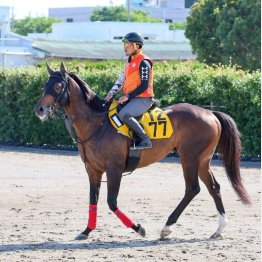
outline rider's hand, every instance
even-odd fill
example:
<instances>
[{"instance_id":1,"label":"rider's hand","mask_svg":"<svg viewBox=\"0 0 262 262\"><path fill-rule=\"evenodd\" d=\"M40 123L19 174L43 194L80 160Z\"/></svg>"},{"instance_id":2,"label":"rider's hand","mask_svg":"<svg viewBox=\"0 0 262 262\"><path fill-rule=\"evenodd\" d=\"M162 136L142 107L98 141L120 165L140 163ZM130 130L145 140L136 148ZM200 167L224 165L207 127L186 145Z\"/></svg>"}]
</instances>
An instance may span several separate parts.
<instances>
[{"instance_id":1,"label":"rider's hand","mask_svg":"<svg viewBox=\"0 0 262 262\"><path fill-rule=\"evenodd\" d=\"M125 95L121 97L120 97L118 101L118 103L122 104L127 101L128 101L128 97Z\"/></svg>"},{"instance_id":2,"label":"rider's hand","mask_svg":"<svg viewBox=\"0 0 262 262\"><path fill-rule=\"evenodd\" d=\"M114 96L110 93L108 93L105 99L107 102L111 100L113 97Z\"/></svg>"}]
</instances>

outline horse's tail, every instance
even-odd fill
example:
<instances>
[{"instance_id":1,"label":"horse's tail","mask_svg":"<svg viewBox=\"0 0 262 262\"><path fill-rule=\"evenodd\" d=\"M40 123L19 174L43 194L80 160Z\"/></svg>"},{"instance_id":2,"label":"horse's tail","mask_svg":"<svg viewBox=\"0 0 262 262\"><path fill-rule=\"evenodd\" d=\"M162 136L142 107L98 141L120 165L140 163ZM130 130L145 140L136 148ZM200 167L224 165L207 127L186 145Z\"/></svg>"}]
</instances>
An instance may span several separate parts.
<instances>
[{"instance_id":1,"label":"horse's tail","mask_svg":"<svg viewBox=\"0 0 262 262\"><path fill-rule=\"evenodd\" d=\"M244 204L251 204L251 201L243 185L242 180L240 174L240 155L242 147L241 146L240 133L237 128L236 124L232 118L228 115L221 112L212 112L217 117L220 122L221 126L221 135L218 144L218 153L221 154L222 158L225 168L227 176L230 181L233 188L239 196L241 200Z\"/></svg>"}]
</instances>

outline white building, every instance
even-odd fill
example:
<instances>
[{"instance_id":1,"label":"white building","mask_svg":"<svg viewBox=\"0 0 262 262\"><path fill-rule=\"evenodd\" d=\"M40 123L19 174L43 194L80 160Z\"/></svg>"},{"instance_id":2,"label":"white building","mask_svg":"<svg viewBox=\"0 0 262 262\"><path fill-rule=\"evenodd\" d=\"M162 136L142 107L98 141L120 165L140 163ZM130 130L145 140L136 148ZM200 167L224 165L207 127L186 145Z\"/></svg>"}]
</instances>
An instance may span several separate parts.
<instances>
[{"instance_id":1,"label":"white building","mask_svg":"<svg viewBox=\"0 0 262 262\"><path fill-rule=\"evenodd\" d=\"M160 18L164 22L181 22L185 21L189 13L189 8L186 8L186 5L185 0L130 0L131 3L130 6L131 9L143 10L148 11L150 16L156 18Z\"/></svg>"},{"instance_id":2,"label":"white building","mask_svg":"<svg viewBox=\"0 0 262 262\"><path fill-rule=\"evenodd\" d=\"M118 42L128 33L133 31L138 32L143 36L146 41L157 41L161 42L170 41L184 43L182 42L188 43L188 39L185 38L183 30L169 30L169 27L167 23L150 23L128 22L76 22L72 23L54 23L52 26L52 33L48 34L28 34L28 37L32 39L38 39L40 38L56 40L70 40L97 41L113 41Z\"/></svg>"},{"instance_id":3,"label":"white building","mask_svg":"<svg viewBox=\"0 0 262 262\"><path fill-rule=\"evenodd\" d=\"M43 52L32 47L32 40L14 33L10 32L11 8L4 6L0 6L0 66L5 67L11 67L28 65L35 64L38 59L44 57L44 52Z\"/></svg>"},{"instance_id":4,"label":"white building","mask_svg":"<svg viewBox=\"0 0 262 262\"><path fill-rule=\"evenodd\" d=\"M125 22L85 22L80 23L59 23L53 24L52 31L53 38L60 39L76 40L74 39L93 41L109 41L120 40L130 31L140 32L146 40L155 41L169 41L170 39L174 39L174 31L170 31L167 24L163 23L147 23Z\"/></svg>"},{"instance_id":5,"label":"white building","mask_svg":"<svg viewBox=\"0 0 262 262\"><path fill-rule=\"evenodd\" d=\"M130 0L130 4L128 5L128 0L126 6L131 9L138 9L148 11L150 16L162 19L163 22L184 22L189 13L189 8L186 9L185 0ZM48 15L51 17L59 18L66 22L84 22L91 21L91 17L92 13L95 8L101 8L101 5L96 7L81 7L59 8L49 8Z\"/></svg>"},{"instance_id":6,"label":"white building","mask_svg":"<svg viewBox=\"0 0 262 262\"><path fill-rule=\"evenodd\" d=\"M86 22L91 21L91 16L93 11L95 7L71 7L69 8L49 8L48 11L48 15L49 17L53 17L61 19L64 22Z\"/></svg>"}]
</instances>

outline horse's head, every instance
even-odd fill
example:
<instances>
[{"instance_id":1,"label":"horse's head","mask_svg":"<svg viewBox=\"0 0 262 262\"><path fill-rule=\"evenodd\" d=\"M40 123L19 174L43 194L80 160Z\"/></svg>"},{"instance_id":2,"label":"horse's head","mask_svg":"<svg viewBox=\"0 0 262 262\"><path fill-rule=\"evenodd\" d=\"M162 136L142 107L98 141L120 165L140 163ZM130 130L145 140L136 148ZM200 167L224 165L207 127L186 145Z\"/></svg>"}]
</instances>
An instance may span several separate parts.
<instances>
[{"instance_id":1,"label":"horse's head","mask_svg":"<svg viewBox=\"0 0 262 262\"><path fill-rule=\"evenodd\" d=\"M47 63L47 69L50 76L44 88L44 92L41 97L37 103L35 107L35 112L38 117L43 121L47 120L49 116L53 113L54 110L59 108L64 107L68 104L69 100L69 93L68 86L69 88L68 77L65 67L63 63L61 63L60 70L61 71L54 71Z\"/></svg>"}]
</instances>

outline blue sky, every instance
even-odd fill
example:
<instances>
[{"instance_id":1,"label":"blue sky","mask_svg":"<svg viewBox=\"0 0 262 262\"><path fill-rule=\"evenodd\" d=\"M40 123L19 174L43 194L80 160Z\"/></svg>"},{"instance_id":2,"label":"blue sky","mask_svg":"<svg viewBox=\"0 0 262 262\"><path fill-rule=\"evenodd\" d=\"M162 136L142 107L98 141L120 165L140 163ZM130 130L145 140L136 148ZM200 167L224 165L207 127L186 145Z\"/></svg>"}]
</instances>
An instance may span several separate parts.
<instances>
[{"instance_id":1,"label":"blue sky","mask_svg":"<svg viewBox=\"0 0 262 262\"><path fill-rule=\"evenodd\" d=\"M22 18L29 15L33 16L47 16L48 14L48 8L51 7L75 7L88 6L121 5L125 5L126 1L127 0L71 0L1 0L0 2L0 6L12 6L13 8L13 12L16 19Z\"/></svg>"}]
</instances>

